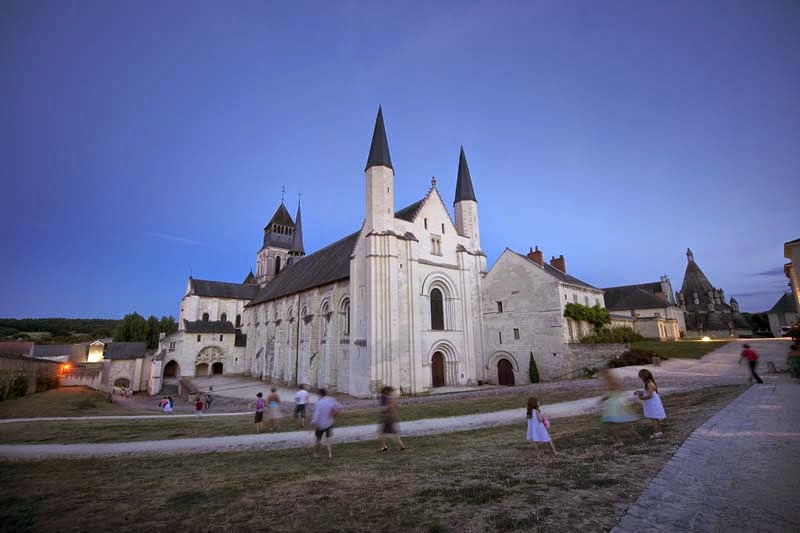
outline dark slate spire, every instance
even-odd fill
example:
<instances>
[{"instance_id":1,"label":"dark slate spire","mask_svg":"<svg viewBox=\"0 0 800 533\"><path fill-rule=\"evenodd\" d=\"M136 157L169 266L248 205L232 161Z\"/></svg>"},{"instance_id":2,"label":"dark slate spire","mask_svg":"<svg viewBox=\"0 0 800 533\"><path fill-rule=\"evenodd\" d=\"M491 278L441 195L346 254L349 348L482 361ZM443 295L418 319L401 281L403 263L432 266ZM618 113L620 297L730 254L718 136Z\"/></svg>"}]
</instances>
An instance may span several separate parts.
<instances>
[{"instance_id":1,"label":"dark slate spire","mask_svg":"<svg viewBox=\"0 0 800 533\"><path fill-rule=\"evenodd\" d=\"M694 258L693 253L690 248L687 248L687 253L686 251L687 258L689 262L694 262Z\"/></svg>"},{"instance_id":2,"label":"dark slate spire","mask_svg":"<svg viewBox=\"0 0 800 533\"><path fill-rule=\"evenodd\" d=\"M300 204L298 200L298 203L295 220L295 227L293 237L292 245L290 249L290 255L305 255L303 244L301 217Z\"/></svg>"},{"instance_id":3,"label":"dark slate spire","mask_svg":"<svg viewBox=\"0 0 800 533\"><path fill-rule=\"evenodd\" d=\"M385 166L393 170L384 123L382 112L382 108L379 106L367 163L365 169L366 170L374 166Z\"/></svg>"},{"instance_id":4,"label":"dark slate spire","mask_svg":"<svg viewBox=\"0 0 800 533\"><path fill-rule=\"evenodd\" d=\"M464 150L462 144L460 152L456 190L454 203L462 201L469 200L477 202L473 187L469 170Z\"/></svg>"}]
</instances>

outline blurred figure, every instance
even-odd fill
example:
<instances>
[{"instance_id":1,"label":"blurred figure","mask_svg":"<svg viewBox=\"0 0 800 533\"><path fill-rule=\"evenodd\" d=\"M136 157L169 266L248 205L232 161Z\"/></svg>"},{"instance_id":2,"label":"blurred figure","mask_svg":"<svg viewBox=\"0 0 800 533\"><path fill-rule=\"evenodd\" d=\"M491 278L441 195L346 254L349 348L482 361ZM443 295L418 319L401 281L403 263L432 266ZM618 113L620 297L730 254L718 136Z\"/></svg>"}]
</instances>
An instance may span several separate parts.
<instances>
[{"instance_id":1,"label":"blurred figure","mask_svg":"<svg viewBox=\"0 0 800 533\"><path fill-rule=\"evenodd\" d=\"M755 350L751 349L750 344L744 344L743 347L738 364L740 364L742 360L747 359L750 368L751 376L748 383L753 384L753 378L758 384L763 384L763 382L759 375L756 373L756 369L759 357Z\"/></svg>"},{"instance_id":2,"label":"blurred figure","mask_svg":"<svg viewBox=\"0 0 800 533\"><path fill-rule=\"evenodd\" d=\"M293 415L298 421L301 428L305 426L306 409L306 405L308 401L309 393L305 389L304 385L301 384L295 395L295 406Z\"/></svg>"},{"instance_id":3,"label":"blurred figure","mask_svg":"<svg viewBox=\"0 0 800 533\"><path fill-rule=\"evenodd\" d=\"M636 421L638 417L630 410L623 397L623 392L622 385L608 369L603 369L600 373L601 378L603 379L608 390L607 394L601 399L602 405L602 421L607 423L614 440L613 447L623 446L624 444L621 438L621 434L624 424Z\"/></svg>"},{"instance_id":4,"label":"blurred figure","mask_svg":"<svg viewBox=\"0 0 800 533\"><path fill-rule=\"evenodd\" d=\"M279 420L281 416L280 407L280 398L275 387L271 387L271 392L267 399L269 407L270 430L274 431L279 428Z\"/></svg>"},{"instance_id":5,"label":"blurred figure","mask_svg":"<svg viewBox=\"0 0 800 533\"><path fill-rule=\"evenodd\" d=\"M789 351L787 355L787 362L792 377L796 378L800 378L800 347L794 344L790 346Z\"/></svg>"},{"instance_id":6,"label":"blurred figure","mask_svg":"<svg viewBox=\"0 0 800 533\"><path fill-rule=\"evenodd\" d=\"M326 445L328 453L328 460L332 459L332 449L331 445L332 431L335 417L342 411L342 405L333 398L329 397L325 389L319 389L320 399L315 403L311 423L315 430L315 449L314 456L318 457L322 438L326 436Z\"/></svg>"},{"instance_id":7,"label":"blurred figure","mask_svg":"<svg viewBox=\"0 0 800 533\"><path fill-rule=\"evenodd\" d=\"M203 416L202 415L204 404L202 397L203 396L198 396L195 405L195 413L197 417Z\"/></svg>"},{"instance_id":8,"label":"blurred figure","mask_svg":"<svg viewBox=\"0 0 800 533\"><path fill-rule=\"evenodd\" d=\"M643 411L644 417L650 419L653 425L654 431L650 438L661 438L663 435L660 421L666 418L665 411L662 402L658 393L657 385L651 372L645 368L639 371L638 375L644 384L643 391L635 391L634 393L639 399L643 401Z\"/></svg>"},{"instance_id":9,"label":"blurred figure","mask_svg":"<svg viewBox=\"0 0 800 533\"><path fill-rule=\"evenodd\" d=\"M545 442L549 443L554 454L558 453L550 436L548 431L549 421L541 412L537 397L530 396L527 402L527 441L535 443L534 448L538 456L538 443Z\"/></svg>"},{"instance_id":10,"label":"blurred figure","mask_svg":"<svg viewBox=\"0 0 800 533\"><path fill-rule=\"evenodd\" d=\"M209 391L205 396L205 404L204 409L206 410L210 409L211 405L213 401L213 396L211 393L213 390L213 386L209 386Z\"/></svg>"},{"instance_id":11,"label":"blurred figure","mask_svg":"<svg viewBox=\"0 0 800 533\"><path fill-rule=\"evenodd\" d=\"M266 403L261 392L256 395L257 398L255 404L255 418L256 432L261 433L263 426L263 419L264 411Z\"/></svg>"},{"instance_id":12,"label":"blurred figure","mask_svg":"<svg viewBox=\"0 0 800 533\"><path fill-rule=\"evenodd\" d=\"M406 447L400 437L397 427L398 418L396 410L396 399L394 395L394 390L391 386L386 386L381 390L380 397L380 401L382 408L380 423L381 452L385 452L389 450L386 439L388 435L395 440L396 445L400 451L405 450Z\"/></svg>"}]
</instances>

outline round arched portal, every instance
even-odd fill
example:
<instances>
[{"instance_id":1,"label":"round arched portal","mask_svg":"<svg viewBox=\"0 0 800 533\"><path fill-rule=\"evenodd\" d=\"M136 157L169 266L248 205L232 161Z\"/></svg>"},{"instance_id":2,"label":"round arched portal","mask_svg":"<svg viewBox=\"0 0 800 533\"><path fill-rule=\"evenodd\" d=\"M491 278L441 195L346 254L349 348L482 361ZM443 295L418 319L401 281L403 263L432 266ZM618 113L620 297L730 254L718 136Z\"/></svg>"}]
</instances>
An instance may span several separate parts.
<instances>
[{"instance_id":1,"label":"round arched portal","mask_svg":"<svg viewBox=\"0 0 800 533\"><path fill-rule=\"evenodd\" d=\"M119 378L114 381L114 386L117 387L122 388L126 388L126 389L130 387L130 380L127 378L122 377L124 378Z\"/></svg>"},{"instance_id":2,"label":"round arched portal","mask_svg":"<svg viewBox=\"0 0 800 533\"><path fill-rule=\"evenodd\" d=\"M223 373L223 363L221 362L216 362L212 364L212 375L222 375Z\"/></svg>"},{"instance_id":3,"label":"round arched portal","mask_svg":"<svg viewBox=\"0 0 800 533\"><path fill-rule=\"evenodd\" d=\"M201 363L196 365L195 373L195 377L207 377L209 374L209 365L206 363Z\"/></svg>"},{"instance_id":4,"label":"round arched portal","mask_svg":"<svg viewBox=\"0 0 800 533\"><path fill-rule=\"evenodd\" d=\"M511 386L515 385L514 371L512 363L506 358L499 359L497 364L498 380L498 384L502 386Z\"/></svg>"},{"instance_id":5,"label":"round arched portal","mask_svg":"<svg viewBox=\"0 0 800 533\"><path fill-rule=\"evenodd\" d=\"M433 354L431 362L432 374L432 387L443 387L445 384L445 364L444 355L439 350Z\"/></svg>"},{"instance_id":6,"label":"round arched portal","mask_svg":"<svg viewBox=\"0 0 800 533\"><path fill-rule=\"evenodd\" d=\"M173 378L178 376L180 372L179 371L179 365L175 360L171 360L165 365L163 375L164 378Z\"/></svg>"}]
</instances>

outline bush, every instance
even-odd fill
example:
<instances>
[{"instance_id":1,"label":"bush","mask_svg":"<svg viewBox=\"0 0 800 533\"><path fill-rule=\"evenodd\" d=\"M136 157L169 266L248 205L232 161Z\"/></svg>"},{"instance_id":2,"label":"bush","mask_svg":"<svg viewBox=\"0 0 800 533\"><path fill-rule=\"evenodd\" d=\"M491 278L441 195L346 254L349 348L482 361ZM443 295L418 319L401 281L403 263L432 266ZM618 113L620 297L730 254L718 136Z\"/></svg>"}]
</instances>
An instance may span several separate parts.
<instances>
[{"instance_id":1,"label":"bush","mask_svg":"<svg viewBox=\"0 0 800 533\"><path fill-rule=\"evenodd\" d=\"M616 358L609 361L607 366L610 368L616 368L628 366L634 366L652 364L654 357L659 357L663 360L665 358L652 351L638 350L629 350L620 355Z\"/></svg>"},{"instance_id":2,"label":"bush","mask_svg":"<svg viewBox=\"0 0 800 533\"><path fill-rule=\"evenodd\" d=\"M599 332L605 325L609 324L611 320L608 310L597 305L592 307L576 303L569 303L565 305L564 317L571 318L579 322L584 321L589 322L595 330L595 332Z\"/></svg>"},{"instance_id":3,"label":"bush","mask_svg":"<svg viewBox=\"0 0 800 533\"><path fill-rule=\"evenodd\" d=\"M530 352L529 369L529 375L531 383L537 383L540 381L540 377L538 369L532 352Z\"/></svg>"},{"instance_id":4,"label":"bush","mask_svg":"<svg viewBox=\"0 0 800 533\"><path fill-rule=\"evenodd\" d=\"M25 396L27 393L29 384L29 380L27 376L23 374L16 377L12 382L9 388L8 393L8 398L19 398Z\"/></svg>"},{"instance_id":5,"label":"bush","mask_svg":"<svg viewBox=\"0 0 800 533\"><path fill-rule=\"evenodd\" d=\"M59 377L39 376L36 381L36 388L37 392L41 392L55 388L57 388L60 384Z\"/></svg>"},{"instance_id":6,"label":"bush","mask_svg":"<svg viewBox=\"0 0 800 533\"><path fill-rule=\"evenodd\" d=\"M582 343L592 344L601 343L629 343L643 340L644 338L630 327L615 327L611 328L605 328L595 333L586 336L581 339Z\"/></svg>"}]
</instances>

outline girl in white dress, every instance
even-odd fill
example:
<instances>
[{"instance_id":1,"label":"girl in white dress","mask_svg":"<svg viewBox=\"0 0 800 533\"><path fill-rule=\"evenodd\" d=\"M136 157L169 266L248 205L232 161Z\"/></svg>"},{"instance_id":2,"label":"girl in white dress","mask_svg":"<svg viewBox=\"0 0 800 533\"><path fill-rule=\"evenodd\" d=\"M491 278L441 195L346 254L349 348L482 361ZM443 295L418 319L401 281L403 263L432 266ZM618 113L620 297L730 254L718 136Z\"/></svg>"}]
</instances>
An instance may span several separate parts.
<instances>
[{"instance_id":1,"label":"girl in white dress","mask_svg":"<svg viewBox=\"0 0 800 533\"><path fill-rule=\"evenodd\" d=\"M643 390L634 392L643 402L643 413L645 417L650 419L654 428L654 432L651 438L661 438L663 435L660 421L666 418L664 407L658 393L657 385L651 372L645 368L639 371L638 375L644 384Z\"/></svg>"},{"instance_id":2,"label":"girl in white dress","mask_svg":"<svg viewBox=\"0 0 800 533\"><path fill-rule=\"evenodd\" d=\"M527 440L535 443L544 442L548 442L555 455L557 452L545 424L546 419L541 413L537 397L529 397L527 404L527 416L528 420L527 431Z\"/></svg>"}]
</instances>

